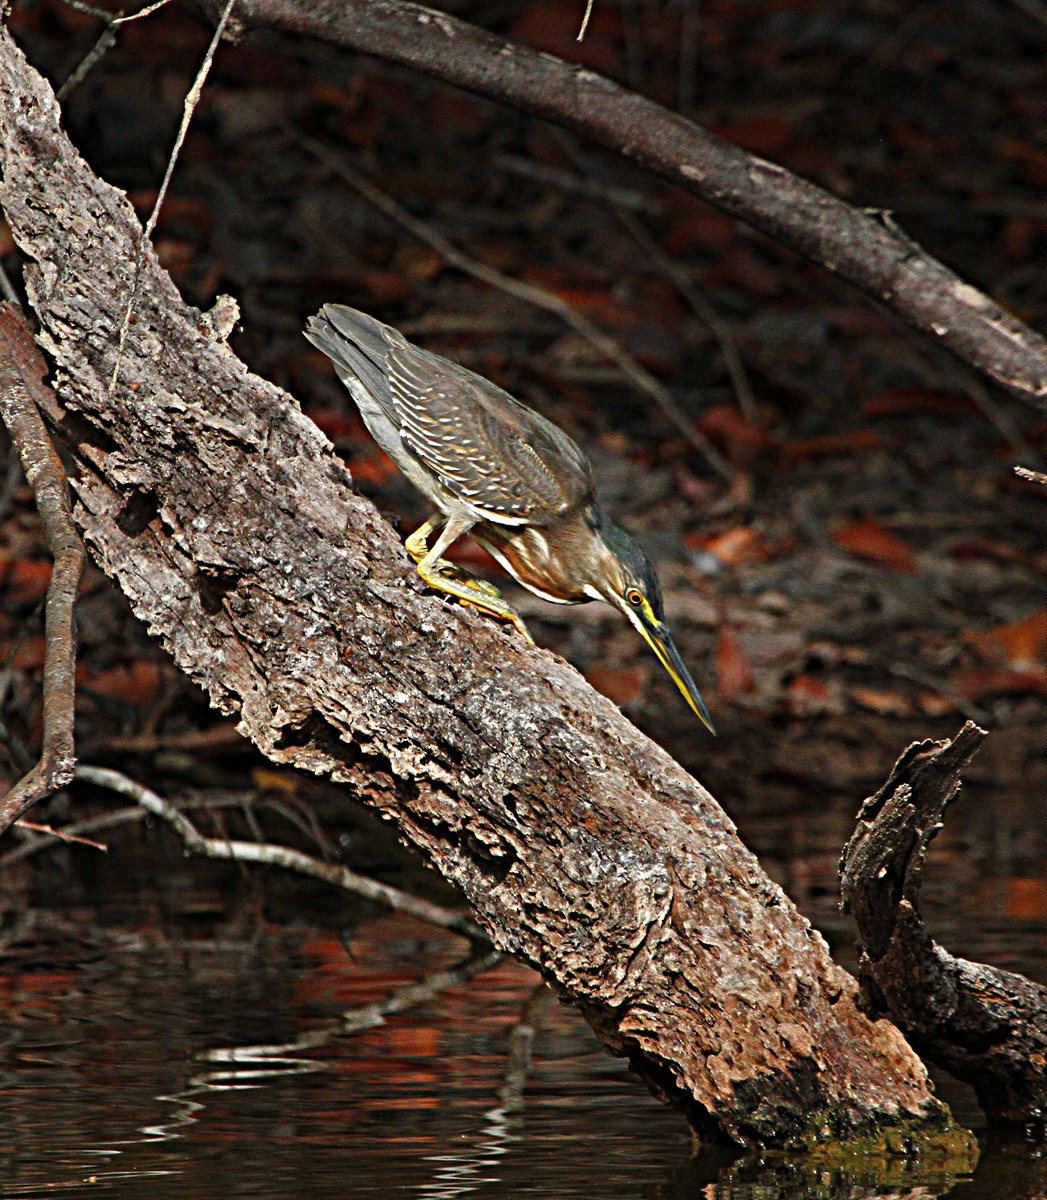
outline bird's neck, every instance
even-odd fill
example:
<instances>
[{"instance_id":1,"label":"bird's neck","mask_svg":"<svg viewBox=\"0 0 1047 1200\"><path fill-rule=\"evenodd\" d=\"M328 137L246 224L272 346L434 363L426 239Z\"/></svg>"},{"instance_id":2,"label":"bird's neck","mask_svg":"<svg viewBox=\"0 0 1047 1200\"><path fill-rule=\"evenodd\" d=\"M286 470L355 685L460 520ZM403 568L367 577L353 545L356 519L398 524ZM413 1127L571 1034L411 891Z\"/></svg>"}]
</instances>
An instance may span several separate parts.
<instances>
[{"instance_id":1,"label":"bird's neck","mask_svg":"<svg viewBox=\"0 0 1047 1200\"><path fill-rule=\"evenodd\" d=\"M580 603L605 597L586 584L587 580L606 578L607 569L617 569L611 553L593 522L589 510L585 509L567 515L557 524L546 527L506 527L487 523L473 529L473 536L492 552L520 583L542 597L563 603Z\"/></svg>"}]
</instances>

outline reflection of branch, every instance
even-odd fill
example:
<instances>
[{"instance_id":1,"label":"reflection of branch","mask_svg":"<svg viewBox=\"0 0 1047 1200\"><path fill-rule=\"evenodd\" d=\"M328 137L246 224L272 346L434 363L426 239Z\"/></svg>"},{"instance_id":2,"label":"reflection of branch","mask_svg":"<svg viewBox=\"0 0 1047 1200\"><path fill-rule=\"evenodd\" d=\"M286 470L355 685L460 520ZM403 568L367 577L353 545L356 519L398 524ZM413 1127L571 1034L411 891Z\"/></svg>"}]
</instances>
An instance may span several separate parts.
<instances>
[{"instance_id":1,"label":"reflection of branch","mask_svg":"<svg viewBox=\"0 0 1047 1200\"><path fill-rule=\"evenodd\" d=\"M748 153L678 115L600 75L495 36L447 14L400 0L342 0L337 4L302 3L298 0L240 0L236 15L245 28L274 28L311 36L402 64L562 126L637 162L845 278L916 327L937 338L955 354L1015 393L1042 403L1047 395L1047 341L984 294L958 277L899 230L886 212L863 212L782 167ZM213 12L218 0L206 0Z\"/></svg>"},{"instance_id":2,"label":"reflection of branch","mask_svg":"<svg viewBox=\"0 0 1047 1200\"><path fill-rule=\"evenodd\" d=\"M999 1125L1042 1121L1047 1102L1047 989L1017 974L954 957L931 939L917 910L926 856L946 808L959 792L961 775L986 734L969 721L952 741L915 743L898 759L885 786L863 803L856 830L842 855L841 874L843 905L858 924L861 951L859 970L864 1006L871 1016L889 1015L924 1057L972 1085L989 1119Z\"/></svg>"},{"instance_id":3,"label":"reflection of branch","mask_svg":"<svg viewBox=\"0 0 1047 1200\"><path fill-rule=\"evenodd\" d=\"M548 1008L554 999L554 992L543 983L534 988L522 1008L519 1020L510 1031L507 1053L507 1061L504 1082L500 1094L503 1108L506 1113L518 1112L523 1106L523 1094L530 1071L533 1042L536 1030Z\"/></svg>"},{"instance_id":4,"label":"reflection of branch","mask_svg":"<svg viewBox=\"0 0 1047 1200\"><path fill-rule=\"evenodd\" d=\"M487 944L490 938L462 914L358 874L343 866L327 863L292 848L271 844L204 837L181 811L147 787L112 769L81 765L74 772L77 780L110 789L133 799L146 810L167 822L179 835L190 852L213 859L277 866L313 877L372 901L409 914L423 921L462 934L477 944Z\"/></svg>"},{"instance_id":5,"label":"reflection of branch","mask_svg":"<svg viewBox=\"0 0 1047 1200\"><path fill-rule=\"evenodd\" d=\"M85 551L72 521L66 475L37 406L51 402L51 391L43 381L48 370L19 308L6 303L0 306L0 413L20 456L25 477L32 488L54 565L47 592L45 615L46 642L43 681L43 743L39 762L0 800L0 834L34 804L72 780L75 759L74 738L75 659L74 607L85 564Z\"/></svg>"},{"instance_id":6,"label":"reflection of branch","mask_svg":"<svg viewBox=\"0 0 1047 1200\"><path fill-rule=\"evenodd\" d=\"M201 1055L207 1062L250 1063L326 1045L336 1037L345 1036L382 1025L387 1017L413 1008L495 966L503 957L500 951L479 947L474 954L454 967L438 970L419 981L396 988L386 997L347 1011L336 1021L328 1022L319 1028L302 1034L287 1043L215 1049Z\"/></svg>"},{"instance_id":7,"label":"reflection of branch","mask_svg":"<svg viewBox=\"0 0 1047 1200\"><path fill-rule=\"evenodd\" d=\"M710 467L729 482L733 477L733 469L682 410L667 388L601 329L560 297L544 289L509 276L467 255L424 222L415 217L348 163L342 155L336 154L314 139L298 134L294 139L392 220L435 249L453 266L479 280L521 300L558 316L601 354L610 359L635 388L655 401L684 438L704 456Z\"/></svg>"}]
</instances>

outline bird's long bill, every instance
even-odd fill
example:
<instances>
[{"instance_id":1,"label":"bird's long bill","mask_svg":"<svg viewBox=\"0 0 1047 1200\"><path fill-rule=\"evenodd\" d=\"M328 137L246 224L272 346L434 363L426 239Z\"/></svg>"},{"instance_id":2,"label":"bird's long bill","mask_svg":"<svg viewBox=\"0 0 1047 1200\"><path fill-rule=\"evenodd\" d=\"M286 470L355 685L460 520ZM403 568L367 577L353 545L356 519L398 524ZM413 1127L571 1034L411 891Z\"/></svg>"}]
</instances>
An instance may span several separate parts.
<instances>
[{"instance_id":1,"label":"bird's long bill","mask_svg":"<svg viewBox=\"0 0 1047 1200\"><path fill-rule=\"evenodd\" d=\"M646 614L638 614L640 618L637 623L641 632L676 685L698 717L712 734L716 732L704 701L677 649L666 625L646 618Z\"/></svg>"}]
</instances>

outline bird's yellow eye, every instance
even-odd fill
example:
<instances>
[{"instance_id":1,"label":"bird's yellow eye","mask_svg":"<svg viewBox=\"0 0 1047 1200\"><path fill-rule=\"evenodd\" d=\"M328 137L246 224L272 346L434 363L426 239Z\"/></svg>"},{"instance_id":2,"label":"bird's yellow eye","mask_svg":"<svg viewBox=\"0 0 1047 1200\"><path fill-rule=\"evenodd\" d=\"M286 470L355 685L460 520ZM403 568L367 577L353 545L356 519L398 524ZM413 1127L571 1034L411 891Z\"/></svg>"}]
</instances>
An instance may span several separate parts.
<instances>
[{"instance_id":1,"label":"bird's yellow eye","mask_svg":"<svg viewBox=\"0 0 1047 1200\"><path fill-rule=\"evenodd\" d=\"M627 591L626 598L629 604L635 607L641 607L643 604L643 596L641 592L635 588Z\"/></svg>"}]
</instances>

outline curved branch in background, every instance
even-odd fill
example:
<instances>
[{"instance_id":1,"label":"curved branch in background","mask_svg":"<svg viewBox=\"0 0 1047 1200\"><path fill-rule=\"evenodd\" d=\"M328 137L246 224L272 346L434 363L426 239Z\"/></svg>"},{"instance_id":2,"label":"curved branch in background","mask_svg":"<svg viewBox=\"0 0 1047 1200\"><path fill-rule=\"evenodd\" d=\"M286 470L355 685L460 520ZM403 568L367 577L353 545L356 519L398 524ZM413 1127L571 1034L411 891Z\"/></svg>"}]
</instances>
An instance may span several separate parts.
<instances>
[{"instance_id":1,"label":"curved branch in background","mask_svg":"<svg viewBox=\"0 0 1047 1200\"><path fill-rule=\"evenodd\" d=\"M0 305L0 413L19 455L25 476L34 494L46 540L55 559L45 604L45 653L43 677L43 743L39 762L0 799L0 834L21 817L31 806L71 781L75 764L74 720L76 643L74 609L86 559L84 548L72 519L66 473L50 439L39 409L54 410L57 402L44 380L48 369L19 307L5 302Z\"/></svg>"},{"instance_id":2,"label":"curved branch in background","mask_svg":"<svg viewBox=\"0 0 1047 1200\"><path fill-rule=\"evenodd\" d=\"M864 1009L872 1016L889 1015L924 1057L972 1085L987 1116L995 1125L1031 1128L1042 1138L1047 1107L1047 988L1014 973L954 957L932 939L917 911L927 851L940 828L946 806L958 795L961 774L987 734L969 721L952 741L914 743L901 755L884 787L863 803L855 832L844 851L841 866L843 906L857 921L861 950L859 971Z\"/></svg>"},{"instance_id":3,"label":"curved branch in background","mask_svg":"<svg viewBox=\"0 0 1047 1200\"><path fill-rule=\"evenodd\" d=\"M176 661L271 759L333 777L388 818L462 890L496 945L532 963L581 1009L609 1049L628 1058L653 1089L685 1110L695 1126L739 1142L801 1146L861 1135L869 1148L943 1152L969 1164L972 1142L934 1097L924 1067L896 1030L857 1011L855 982L831 961L825 943L766 875L711 796L565 663L468 610L425 593L397 540L369 502L356 494L325 438L285 392L249 373L199 311L188 307L149 249L140 271L137 319L128 330L118 386L108 389L142 229L125 196L96 177L68 140L51 90L0 28L0 197L11 232L29 260L25 279L64 404L78 415L66 430L80 467L76 516L95 555Z\"/></svg>"},{"instance_id":4,"label":"curved branch in background","mask_svg":"<svg viewBox=\"0 0 1047 1200\"><path fill-rule=\"evenodd\" d=\"M637 162L850 281L998 383L1025 398L1047 404L1047 340L925 252L884 213L863 212L782 167L747 153L677 114L595 73L498 37L444 13L397 0L239 0L235 17L241 28L266 28L307 35L407 66L557 124ZM216 16L217 0L200 0Z\"/></svg>"}]
</instances>

